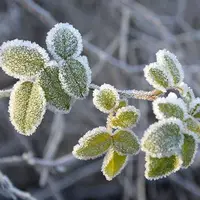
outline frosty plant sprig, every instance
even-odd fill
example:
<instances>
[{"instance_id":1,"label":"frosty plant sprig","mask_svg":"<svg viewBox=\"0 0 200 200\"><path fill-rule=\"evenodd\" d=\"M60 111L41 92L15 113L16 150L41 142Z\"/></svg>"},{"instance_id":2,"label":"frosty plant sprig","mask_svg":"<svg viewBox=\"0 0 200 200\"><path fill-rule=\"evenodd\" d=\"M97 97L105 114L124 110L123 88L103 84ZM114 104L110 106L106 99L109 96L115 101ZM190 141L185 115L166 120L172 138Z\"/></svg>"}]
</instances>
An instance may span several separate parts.
<instances>
[{"instance_id":1,"label":"frosty plant sprig","mask_svg":"<svg viewBox=\"0 0 200 200\"><path fill-rule=\"evenodd\" d=\"M10 97L9 108L10 121L18 132L26 136L32 135L40 124L44 116L46 109L65 114L69 113L76 100L80 100L86 98L91 90L93 90L93 103L96 108L107 115L107 121L105 125L89 131L78 141L73 150L73 154L76 158L84 160L94 159L104 155L102 166L102 171L107 180L111 180L120 173L125 166L130 156L138 154L140 149L146 153L145 176L148 180L157 179L170 175L182 168L187 168L193 163L200 138L200 98L196 98L192 90L184 81L184 75L182 67L175 55L165 49L159 51L156 55L156 62L147 65L144 69L144 75L149 84L155 88L151 91L123 90L119 90L108 84L103 84L100 87L91 83L91 70L86 56L81 55L83 50L82 39L81 35L78 30L68 23L59 23L52 28L47 34L46 41L48 52L37 44L29 41L25 41L17 39L3 43L0 48L0 65L7 75L19 79L15 85L9 90L4 90L0 91L0 98L5 97ZM158 121L151 125L145 132L140 142L138 135L131 130L139 122L140 114L139 110L133 106L128 104L128 98L134 98L144 100L153 101L153 110ZM174 92L167 93L169 90Z\"/></svg>"}]
</instances>

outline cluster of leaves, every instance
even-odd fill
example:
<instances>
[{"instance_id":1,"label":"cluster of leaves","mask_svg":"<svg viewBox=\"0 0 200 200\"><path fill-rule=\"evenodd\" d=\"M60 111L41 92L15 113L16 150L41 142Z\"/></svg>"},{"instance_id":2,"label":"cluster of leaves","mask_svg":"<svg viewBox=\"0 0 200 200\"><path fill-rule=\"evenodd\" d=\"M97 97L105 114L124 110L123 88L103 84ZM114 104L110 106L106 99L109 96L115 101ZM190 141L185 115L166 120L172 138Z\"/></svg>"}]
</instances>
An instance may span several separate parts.
<instances>
[{"instance_id":1,"label":"cluster of leaves","mask_svg":"<svg viewBox=\"0 0 200 200\"><path fill-rule=\"evenodd\" d=\"M75 146L73 151L73 155L79 159L87 160L96 158L106 153L103 162L102 167L102 171L105 176L107 180L111 180L117 175L118 175L125 166L129 155L135 155L139 153L140 147L139 138L129 129L135 126L139 119L140 115L139 111L133 106L128 105L127 99L120 99L119 95L117 91L113 86L107 84L103 84L99 89L95 89L93 93L93 102L97 109L104 113L108 114L107 123L107 127L99 127L87 132L81 139L80 137L79 143Z\"/></svg>"},{"instance_id":2,"label":"cluster of leaves","mask_svg":"<svg viewBox=\"0 0 200 200\"><path fill-rule=\"evenodd\" d=\"M53 58L50 60L49 56L45 49L34 43L17 39L3 43L0 49L0 65L7 74L15 78L20 79L14 86L11 93L9 105L10 120L18 132L25 135L30 135L35 132L36 129L41 122L47 108L57 112L68 113L75 100L84 98L88 95L89 87L91 80L91 71L88 65L88 61L86 57L81 55L83 47L80 33L71 25L67 23L59 23L52 28L48 33L46 39L47 48Z\"/></svg>"},{"instance_id":3,"label":"cluster of leaves","mask_svg":"<svg viewBox=\"0 0 200 200\"><path fill-rule=\"evenodd\" d=\"M193 91L183 81L183 70L177 58L171 53L165 50L160 50L157 54L157 62L146 66L144 70L147 81L155 88L165 92L169 89L173 89L179 91L180 98L173 92L169 93L167 97L158 97L153 103L153 111L159 121L150 126L145 132L141 142L141 148L146 154L146 168L145 175L147 179L156 179L164 177L172 173L177 171L181 168L188 168L193 162L197 149L197 145L200 140L200 124L198 120L200 119L200 99L195 97Z\"/></svg>"}]
</instances>

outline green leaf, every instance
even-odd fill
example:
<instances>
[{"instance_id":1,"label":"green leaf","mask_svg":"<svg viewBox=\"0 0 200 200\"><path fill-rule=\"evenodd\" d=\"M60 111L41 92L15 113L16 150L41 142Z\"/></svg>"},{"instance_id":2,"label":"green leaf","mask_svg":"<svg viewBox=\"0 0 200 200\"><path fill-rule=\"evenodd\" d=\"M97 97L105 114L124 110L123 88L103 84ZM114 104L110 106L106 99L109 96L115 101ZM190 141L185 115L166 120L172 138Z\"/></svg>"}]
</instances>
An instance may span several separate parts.
<instances>
[{"instance_id":1,"label":"green leaf","mask_svg":"<svg viewBox=\"0 0 200 200\"><path fill-rule=\"evenodd\" d=\"M152 63L148 65L144 68L144 75L149 84L153 86L154 88L163 91L161 92L166 92L166 89L170 87L171 85L171 81L170 77L169 77L167 72L163 69L164 68L157 63Z\"/></svg>"},{"instance_id":2,"label":"green leaf","mask_svg":"<svg viewBox=\"0 0 200 200\"><path fill-rule=\"evenodd\" d=\"M197 135L198 140L200 140L200 124L195 118L191 117L190 117L186 119L185 122L188 129L189 130L193 132Z\"/></svg>"},{"instance_id":3,"label":"green leaf","mask_svg":"<svg viewBox=\"0 0 200 200\"><path fill-rule=\"evenodd\" d=\"M128 105L128 103L127 99L120 99L119 102L118 106L115 108L116 113L117 111L117 110L123 107L129 106Z\"/></svg>"},{"instance_id":4,"label":"green leaf","mask_svg":"<svg viewBox=\"0 0 200 200\"><path fill-rule=\"evenodd\" d=\"M48 103L48 107L50 108L54 108L52 109L59 112L67 113L69 112L74 101L73 98L68 95L63 89L60 82L59 77L59 69L56 65L56 63L50 63L47 68L43 71L41 73L39 76L38 80L38 84L42 87L45 93L45 96Z\"/></svg>"},{"instance_id":5,"label":"green leaf","mask_svg":"<svg viewBox=\"0 0 200 200\"><path fill-rule=\"evenodd\" d=\"M118 153L111 148L109 150L104 158L103 164L102 167L102 171L107 180L109 181L111 180L121 172L125 166L127 162L127 156L118 154Z\"/></svg>"},{"instance_id":6,"label":"green leaf","mask_svg":"<svg viewBox=\"0 0 200 200\"><path fill-rule=\"evenodd\" d=\"M169 72L172 77L174 85L177 85L183 82L184 77L184 73L181 65L175 55L165 49L163 50L159 50L156 54L158 64L159 64L169 71Z\"/></svg>"},{"instance_id":7,"label":"green leaf","mask_svg":"<svg viewBox=\"0 0 200 200\"><path fill-rule=\"evenodd\" d=\"M153 103L153 110L155 114L157 119L160 119L173 117L178 118L182 120L187 116L187 107L183 100L181 98L177 98L176 94L174 93L169 93L169 95L165 98L166 97L157 98Z\"/></svg>"},{"instance_id":8,"label":"green leaf","mask_svg":"<svg viewBox=\"0 0 200 200\"><path fill-rule=\"evenodd\" d=\"M185 83L181 83L179 86L179 89L178 87L181 96L183 99L185 103L190 104L195 98L193 90L186 84Z\"/></svg>"},{"instance_id":9,"label":"green leaf","mask_svg":"<svg viewBox=\"0 0 200 200\"><path fill-rule=\"evenodd\" d=\"M96 107L96 108L105 113L109 113L109 112L113 111L113 110L119 103L119 95L116 89L112 86L108 84L103 84L99 89L95 89L93 93L93 103Z\"/></svg>"},{"instance_id":10,"label":"green leaf","mask_svg":"<svg viewBox=\"0 0 200 200\"><path fill-rule=\"evenodd\" d=\"M83 47L82 43L82 39L81 35L77 29L76 29L71 25L67 23L58 23L48 32L46 40L47 47L50 53L53 55L54 59L61 60L63 59L66 60L70 57L74 57L73 58L77 57L81 54Z\"/></svg>"},{"instance_id":11,"label":"green leaf","mask_svg":"<svg viewBox=\"0 0 200 200\"><path fill-rule=\"evenodd\" d=\"M158 157L158 158L171 156L171 155L179 153L182 145L183 143L183 136L181 132L183 128L183 124L182 123L179 119L173 118L168 118L170 119L163 120L156 123L155 123L148 128L145 132L141 142L141 149L145 152L149 154L153 157Z\"/></svg>"},{"instance_id":12,"label":"green leaf","mask_svg":"<svg viewBox=\"0 0 200 200\"><path fill-rule=\"evenodd\" d=\"M140 147L139 140L137 136L130 130L116 130L114 133L113 137L112 135L113 141L113 147L119 154L126 155L130 154L137 155L135 154L139 153Z\"/></svg>"},{"instance_id":13,"label":"green leaf","mask_svg":"<svg viewBox=\"0 0 200 200\"><path fill-rule=\"evenodd\" d=\"M180 157L176 155L173 155L169 157L157 158L151 157L150 155L146 155L146 162L145 166L146 168L145 173L145 177L150 180L154 180L158 179L163 178L171 174L176 172L177 171L181 168L182 161Z\"/></svg>"},{"instance_id":14,"label":"green leaf","mask_svg":"<svg viewBox=\"0 0 200 200\"><path fill-rule=\"evenodd\" d=\"M79 159L84 160L93 159L98 157L105 153L109 148L112 142L112 140L110 134L105 127L99 127L87 132L82 138L80 138L79 142L80 143L75 146L74 147L73 152L72 152L75 157Z\"/></svg>"},{"instance_id":15,"label":"green leaf","mask_svg":"<svg viewBox=\"0 0 200 200\"><path fill-rule=\"evenodd\" d=\"M197 151L197 143L193 135L190 135L186 133L185 135L184 133L184 142L182 146L182 150L181 153L183 162L182 166L183 168L187 168L193 163L195 155Z\"/></svg>"},{"instance_id":16,"label":"green leaf","mask_svg":"<svg viewBox=\"0 0 200 200\"><path fill-rule=\"evenodd\" d=\"M91 70L88 65L87 58L83 56L76 59L69 59L60 69L59 78L61 82L62 87L65 91L67 93L71 96L75 98L81 99L86 97L88 94L89 90L89 86L91 82Z\"/></svg>"},{"instance_id":17,"label":"green leaf","mask_svg":"<svg viewBox=\"0 0 200 200\"><path fill-rule=\"evenodd\" d=\"M194 118L199 119L200 119L200 98L195 98L197 99L192 99L194 100L190 103L189 107L189 111L190 115L192 115Z\"/></svg>"},{"instance_id":18,"label":"green leaf","mask_svg":"<svg viewBox=\"0 0 200 200\"><path fill-rule=\"evenodd\" d=\"M45 50L35 43L32 43L28 41L19 40L14 40L3 43L1 47L0 54L0 65L2 68L7 74L16 78L28 78L33 77L41 71L45 66L45 65L49 60L48 54L47 54Z\"/></svg>"},{"instance_id":19,"label":"green leaf","mask_svg":"<svg viewBox=\"0 0 200 200\"><path fill-rule=\"evenodd\" d=\"M17 131L22 134L28 136L35 132L36 128L38 127L41 122L46 109L46 102L45 95L41 87L37 84L29 81L21 82L19 80L19 82L15 84L14 88L11 94L9 105L9 110L11 123L12 123Z\"/></svg>"},{"instance_id":20,"label":"green leaf","mask_svg":"<svg viewBox=\"0 0 200 200\"><path fill-rule=\"evenodd\" d=\"M127 107L123 107L118 110L115 117L109 119L108 123L114 128L130 128L134 126L135 126L139 119L140 115L140 113L138 109L137 109L133 106L125 106Z\"/></svg>"}]
</instances>

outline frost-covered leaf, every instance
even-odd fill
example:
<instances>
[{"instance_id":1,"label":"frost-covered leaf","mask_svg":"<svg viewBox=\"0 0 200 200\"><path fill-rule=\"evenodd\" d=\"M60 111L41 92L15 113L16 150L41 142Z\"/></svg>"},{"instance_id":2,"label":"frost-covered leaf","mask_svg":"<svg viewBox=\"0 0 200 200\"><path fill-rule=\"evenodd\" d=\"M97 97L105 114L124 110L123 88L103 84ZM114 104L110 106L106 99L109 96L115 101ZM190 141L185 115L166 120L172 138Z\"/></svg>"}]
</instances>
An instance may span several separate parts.
<instances>
[{"instance_id":1,"label":"frost-covered leaf","mask_svg":"<svg viewBox=\"0 0 200 200\"><path fill-rule=\"evenodd\" d=\"M41 87L37 84L29 81L24 81L26 82L20 82L16 83L10 97L9 107L10 119L16 130L20 133L28 136L35 132L36 128L38 127L41 122L46 109L46 101L44 92Z\"/></svg>"},{"instance_id":2,"label":"frost-covered leaf","mask_svg":"<svg viewBox=\"0 0 200 200\"><path fill-rule=\"evenodd\" d=\"M99 127L87 132L83 137L79 139L78 143L74 148L72 154L77 158L83 160L93 159L98 157L105 153L109 148L112 142L112 140L110 134L106 128L104 127Z\"/></svg>"},{"instance_id":3,"label":"frost-covered leaf","mask_svg":"<svg viewBox=\"0 0 200 200\"><path fill-rule=\"evenodd\" d=\"M166 89L170 87L171 85L171 79L167 72L157 63L152 63L148 65L144 68L144 75L149 84L153 86L156 89L160 90L164 92L166 92Z\"/></svg>"},{"instance_id":4,"label":"frost-covered leaf","mask_svg":"<svg viewBox=\"0 0 200 200\"><path fill-rule=\"evenodd\" d=\"M170 119L163 120L153 124L146 130L143 137L141 141L141 149L145 152L149 154L153 157L158 157L158 158L170 156L179 152L183 143L183 136L181 132L183 128L183 124L182 123L179 119L173 118L168 118Z\"/></svg>"},{"instance_id":5,"label":"frost-covered leaf","mask_svg":"<svg viewBox=\"0 0 200 200\"><path fill-rule=\"evenodd\" d=\"M7 74L16 78L26 78L33 77L44 68L45 64L49 61L49 59L48 55L45 50L35 43L31 43L30 41L26 41L20 40L15 39L15 40L10 41L3 43L3 44L0 48L0 65L2 68Z\"/></svg>"},{"instance_id":6,"label":"frost-covered leaf","mask_svg":"<svg viewBox=\"0 0 200 200\"><path fill-rule=\"evenodd\" d=\"M130 130L116 130L114 133L113 137L112 135L113 141L113 147L118 153L123 155L124 154L126 155L131 154L135 155L139 152L140 148L140 145L138 137Z\"/></svg>"},{"instance_id":7,"label":"frost-covered leaf","mask_svg":"<svg viewBox=\"0 0 200 200\"><path fill-rule=\"evenodd\" d=\"M116 89L112 86L108 84L103 84L99 89L95 89L93 93L93 103L96 107L96 108L105 113L109 113L110 112L117 106L118 106L119 100L119 95Z\"/></svg>"},{"instance_id":8,"label":"frost-covered leaf","mask_svg":"<svg viewBox=\"0 0 200 200\"><path fill-rule=\"evenodd\" d=\"M197 98L195 99L190 103L189 108L189 113L195 118L199 120L200 118L200 98Z\"/></svg>"},{"instance_id":9,"label":"frost-covered leaf","mask_svg":"<svg viewBox=\"0 0 200 200\"><path fill-rule=\"evenodd\" d=\"M127 156L118 154L118 153L111 148L109 150L104 158L103 164L102 167L102 171L107 180L109 181L111 180L121 172L125 166L127 162L128 157Z\"/></svg>"},{"instance_id":10,"label":"frost-covered leaf","mask_svg":"<svg viewBox=\"0 0 200 200\"><path fill-rule=\"evenodd\" d=\"M160 119L173 117L178 118L182 120L186 117L187 117L187 107L183 100L181 98L177 98L176 94L174 93L169 93L169 94L166 98L164 97L157 98L153 103L153 108L154 114L155 114L157 119Z\"/></svg>"},{"instance_id":11,"label":"frost-covered leaf","mask_svg":"<svg viewBox=\"0 0 200 200\"><path fill-rule=\"evenodd\" d=\"M196 140L193 135L186 133L188 134L184 134L184 142L182 146L182 150L181 152L183 164L182 165L183 168L187 168L193 163L194 159L197 149L197 144Z\"/></svg>"},{"instance_id":12,"label":"frost-covered leaf","mask_svg":"<svg viewBox=\"0 0 200 200\"><path fill-rule=\"evenodd\" d=\"M65 62L63 65L59 70L60 70L59 74L59 78L61 82L62 87L65 91L67 93L71 96L75 98L81 98L79 99L85 98L88 94L89 90L89 86L91 82L91 70L88 65L87 58L84 56L83 56L76 59L69 59L66 64Z\"/></svg>"},{"instance_id":13,"label":"frost-covered leaf","mask_svg":"<svg viewBox=\"0 0 200 200\"><path fill-rule=\"evenodd\" d=\"M181 168L182 161L179 155L173 155L169 157L157 158L151 157L151 156L147 154L145 160L146 160L145 169L146 167L145 173L145 177L150 180L154 180L158 179L163 178L171 174L176 172L177 171Z\"/></svg>"},{"instance_id":14,"label":"frost-covered leaf","mask_svg":"<svg viewBox=\"0 0 200 200\"><path fill-rule=\"evenodd\" d=\"M174 54L173 54L165 49L163 50L159 50L156 54L158 64L159 64L165 68L166 69L168 69L169 73L172 77L173 79L173 83L174 85L178 85L183 81L184 77L184 73L182 67L180 63Z\"/></svg>"},{"instance_id":15,"label":"frost-covered leaf","mask_svg":"<svg viewBox=\"0 0 200 200\"><path fill-rule=\"evenodd\" d=\"M190 117L186 119L185 122L188 130L192 131L193 132L197 135L198 140L200 141L200 122L198 122L195 118L191 117Z\"/></svg>"},{"instance_id":16,"label":"frost-covered leaf","mask_svg":"<svg viewBox=\"0 0 200 200\"><path fill-rule=\"evenodd\" d=\"M133 106L128 106L118 109L118 111L116 112L116 116L113 116L115 117L109 119L108 123L114 128L130 128L134 126L135 126L139 119L140 115L140 113L138 109L137 109Z\"/></svg>"},{"instance_id":17,"label":"frost-covered leaf","mask_svg":"<svg viewBox=\"0 0 200 200\"><path fill-rule=\"evenodd\" d=\"M81 35L77 29L76 29L71 25L67 23L61 23L57 24L48 32L46 40L47 47L50 53L53 55L54 59L60 60L61 59L69 59L67 58L72 57L74 58L80 55L82 51L83 47L82 43L82 39Z\"/></svg>"},{"instance_id":18,"label":"frost-covered leaf","mask_svg":"<svg viewBox=\"0 0 200 200\"><path fill-rule=\"evenodd\" d=\"M185 103L189 103L187 104L191 103L191 101L195 99L194 93L192 89L186 84L185 83L181 83L179 86L180 93Z\"/></svg>"},{"instance_id":19,"label":"frost-covered leaf","mask_svg":"<svg viewBox=\"0 0 200 200\"><path fill-rule=\"evenodd\" d=\"M116 111L121 108L124 107L128 106L128 102L127 99L120 99L118 105L115 109L115 111Z\"/></svg>"},{"instance_id":20,"label":"frost-covered leaf","mask_svg":"<svg viewBox=\"0 0 200 200\"><path fill-rule=\"evenodd\" d=\"M45 70L41 72L38 78L38 83L43 89L44 90L46 99L48 103L48 107L51 108L55 108L50 110L54 110L57 112L67 113L69 112L74 101L74 99L67 94L63 89L60 82L59 77L59 70L56 64L57 63L50 63L46 69L45 67Z\"/></svg>"}]
</instances>

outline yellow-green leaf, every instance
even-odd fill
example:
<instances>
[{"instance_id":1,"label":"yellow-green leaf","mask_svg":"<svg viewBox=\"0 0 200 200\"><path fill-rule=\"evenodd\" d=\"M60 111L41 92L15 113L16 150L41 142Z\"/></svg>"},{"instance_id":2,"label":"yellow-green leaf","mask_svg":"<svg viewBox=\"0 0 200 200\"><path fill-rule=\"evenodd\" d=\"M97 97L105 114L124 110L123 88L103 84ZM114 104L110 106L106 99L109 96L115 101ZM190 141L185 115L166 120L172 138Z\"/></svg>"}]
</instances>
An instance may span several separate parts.
<instances>
[{"instance_id":1,"label":"yellow-green leaf","mask_svg":"<svg viewBox=\"0 0 200 200\"><path fill-rule=\"evenodd\" d=\"M146 168L145 173L145 177L150 180L154 180L158 179L163 178L173 173L174 173L180 169L182 164L182 161L180 157L176 155L173 155L169 157L157 158L151 157L151 156L147 154L146 157L146 162L145 166Z\"/></svg>"},{"instance_id":2,"label":"yellow-green leaf","mask_svg":"<svg viewBox=\"0 0 200 200\"><path fill-rule=\"evenodd\" d=\"M197 135L198 140L200 140L200 122L198 122L195 118L191 117L190 117L186 119L185 122L188 129L189 130L193 132Z\"/></svg>"},{"instance_id":3,"label":"yellow-green leaf","mask_svg":"<svg viewBox=\"0 0 200 200\"><path fill-rule=\"evenodd\" d=\"M116 113L116 117L115 115L112 119L111 117L108 122L112 127L117 128L130 128L134 126L135 126L139 119L140 115L140 113L138 109L137 109L133 106L127 106L119 109L118 110Z\"/></svg>"},{"instance_id":4,"label":"yellow-green leaf","mask_svg":"<svg viewBox=\"0 0 200 200\"><path fill-rule=\"evenodd\" d=\"M106 152L110 146L112 142L112 140L110 134L105 127L99 127L87 132L81 139L80 137L79 143L75 146L74 147L73 152L72 152L75 157L79 159L85 160L92 159L96 158L100 156Z\"/></svg>"},{"instance_id":5,"label":"yellow-green leaf","mask_svg":"<svg viewBox=\"0 0 200 200\"><path fill-rule=\"evenodd\" d=\"M28 41L19 40L14 40L10 41L3 43L3 44L0 49L0 65L2 68L7 74L16 78L27 78L33 77L41 71L49 60L48 54L47 54L45 50L35 43L32 43Z\"/></svg>"},{"instance_id":6,"label":"yellow-green leaf","mask_svg":"<svg viewBox=\"0 0 200 200\"><path fill-rule=\"evenodd\" d=\"M116 130L114 133L113 137L112 135L113 141L113 148L120 154L124 154L126 155L131 154L135 155L139 152L140 148L139 140L137 136L130 130Z\"/></svg>"},{"instance_id":7,"label":"yellow-green leaf","mask_svg":"<svg viewBox=\"0 0 200 200\"><path fill-rule=\"evenodd\" d=\"M53 65L49 66L43 71L40 74L38 79L38 83L43 89L44 90L46 99L48 103L48 107L51 108L53 107L54 109L53 110L60 112L67 113L69 112L74 101L74 99L67 94L63 89L60 82L59 77L59 70L57 66L55 66L56 63L52 63Z\"/></svg>"},{"instance_id":8,"label":"yellow-green leaf","mask_svg":"<svg viewBox=\"0 0 200 200\"><path fill-rule=\"evenodd\" d=\"M192 136L194 135L184 134L184 142L182 146L182 151L181 153L183 162L182 166L183 168L187 168L193 163L194 159L197 149L197 143L194 137Z\"/></svg>"},{"instance_id":9,"label":"yellow-green leaf","mask_svg":"<svg viewBox=\"0 0 200 200\"><path fill-rule=\"evenodd\" d=\"M16 130L20 133L28 136L35 132L36 128L38 127L41 122L46 109L46 102L45 95L41 87L37 84L29 81L24 81L26 82L20 82L16 83L10 97L9 107L10 119Z\"/></svg>"},{"instance_id":10,"label":"yellow-green leaf","mask_svg":"<svg viewBox=\"0 0 200 200\"><path fill-rule=\"evenodd\" d=\"M107 180L109 181L111 180L116 176L122 171L126 164L127 160L128 157L124 155L121 155L115 151L111 148L109 150L104 158L103 164L102 167L102 171Z\"/></svg>"}]
</instances>

